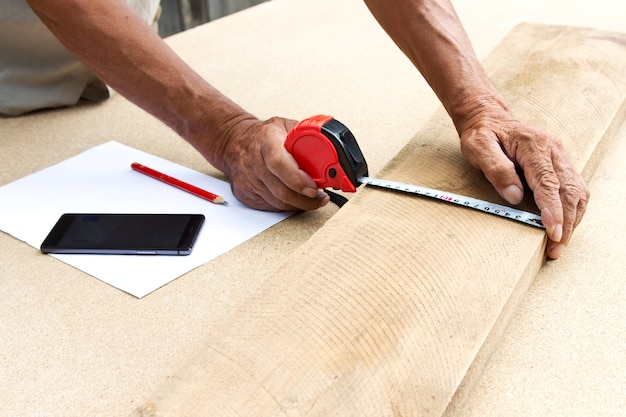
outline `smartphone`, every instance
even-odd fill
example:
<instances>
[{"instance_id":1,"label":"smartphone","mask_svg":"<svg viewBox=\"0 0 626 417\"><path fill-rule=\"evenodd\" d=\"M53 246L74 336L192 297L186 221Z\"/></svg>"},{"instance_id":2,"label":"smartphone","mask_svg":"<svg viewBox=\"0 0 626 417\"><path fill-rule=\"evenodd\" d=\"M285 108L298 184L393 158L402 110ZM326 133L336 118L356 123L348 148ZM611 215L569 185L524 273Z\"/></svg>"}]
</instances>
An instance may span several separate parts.
<instances>
[{"instance_id":1,"label":"smartphone","mask_svg":"<svg viewBox=\"0 0 626 417\"><path fill-rule=\"evenodd\" d=\"M189 255L206 217L201 214L77 214L70 213L62 215L43 242L40 249L44 253L71 254L178 255Z\"/></svg>"}]
</instances>

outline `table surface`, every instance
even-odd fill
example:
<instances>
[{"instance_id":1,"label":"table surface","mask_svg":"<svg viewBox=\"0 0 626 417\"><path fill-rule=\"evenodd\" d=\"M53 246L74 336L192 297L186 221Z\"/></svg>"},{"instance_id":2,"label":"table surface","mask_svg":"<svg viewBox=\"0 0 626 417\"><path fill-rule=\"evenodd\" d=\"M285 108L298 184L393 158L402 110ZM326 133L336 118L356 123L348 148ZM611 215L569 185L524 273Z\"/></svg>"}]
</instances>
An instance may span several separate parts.
<instances>
[{"instance_id":1,"label":"table surface","mask_svg":"<svg viewBox=\"0 0 626 417\"><path fill-rule=\"evenodd\" d=\"M140 300L128 295L62 263L5 234L0 232L0 290L4 296L0 304L0 385L0 416L127 415L164 380L176 372L215 326L260 286L274 266L310 237L337 209L329 206L316 212L299 214ZM318 113L331 113L350 126L361 144L373 174L382 168L433 114L440 105L424 81L374 21L360 0L330 1L275 0L167 39L172 47L215 86L261 118L279 115L299 119ZM592 199L586 216L562 258L544 265L460 414L464 416L507 415L621 415L626 407L626 303L625 271L626 220L618 214L626 191L626 127L622 127L616 147L606 155L590 183ZM0 119L0 186L109 140L116 140L212 175L221 176L174 133L117 95L102 104L38 113L18 118ZM606 0L597 2L540 0L522 2L478 0L454 3L480 58L484 57L514 25L521 22L560 24L623 31L626 21L626 3Z\"/></svg>"}]
</instances>

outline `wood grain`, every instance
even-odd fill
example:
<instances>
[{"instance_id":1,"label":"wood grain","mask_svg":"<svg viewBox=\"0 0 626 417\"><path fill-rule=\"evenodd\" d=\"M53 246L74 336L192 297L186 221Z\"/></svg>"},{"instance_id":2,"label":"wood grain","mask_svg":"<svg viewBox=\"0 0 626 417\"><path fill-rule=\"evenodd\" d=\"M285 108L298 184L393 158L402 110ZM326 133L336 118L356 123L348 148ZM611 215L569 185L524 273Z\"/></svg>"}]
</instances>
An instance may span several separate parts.
<instances>
[{"instance_id":1,"label":"wood grain","mask_svg":"<svg viewBox=\"0 0 626 417\"><path fill-rule=\"evenodd\" d=\"M289 258L235 314L225 319L222 326L208 335L203 347L133 414L139 416L429 416L453 415L490 353L527 288L544 261L545 236L540 230L491 216L437 202L374 189L363 189ZM519 117L562 136L578 168L589 178L626 114L626 35L584 29L524 24L514 29L485 61L485 66ZM446 115L441 111L388 165L380 176L501 202L480 173L471 168L460 155L456 134Z\"/></svg>"}]
</instances>

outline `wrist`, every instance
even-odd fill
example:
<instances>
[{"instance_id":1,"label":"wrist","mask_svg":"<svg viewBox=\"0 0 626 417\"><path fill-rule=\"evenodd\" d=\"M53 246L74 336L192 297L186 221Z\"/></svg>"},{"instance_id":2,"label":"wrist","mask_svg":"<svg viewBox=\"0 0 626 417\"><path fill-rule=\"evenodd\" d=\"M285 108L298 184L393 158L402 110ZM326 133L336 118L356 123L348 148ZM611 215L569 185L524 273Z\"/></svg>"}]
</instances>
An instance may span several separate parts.
<instances>
[{"instance_id":1,"label":"wrist","mask_svg":"<svg viewBox=\"0 0 626 417\"><path fill-rule=\"evenodd\" d=\"M215 168L227 174L226 152L231 138L248 128L250 122L258 120L254 116L220 93L212 87L207 85L204 91L187 92L184 99L180 101L183 105L176 109L174 121L170 126L183 138L189 143Z\"/></svg>"},{"instance_id":2,"label":"wrist","mask_svg":"<svg viewBox=\"0 0 626 417\"><path fill-rule=\"evenodd\" d=\"M499 92L494 90L481 93L474 93L467 92L458 96L453 102L453 104L446 108L459 135L464 131L472 127L480 120L489 119L502 119L504 114L506 119L511 118L510 109L504 99Z\"/></svg>"},{"instance_id":3,"label":"wrist","mask_svg":"<svg viewBox=\"0 0 626 417\"><path fill-rule=\"evenodd\" d=\"M211 124L206 126L211 131L200 135L194 142L190 141L212 166L223 172L230 178L232 177L229 167L232 166L233 160L237 160L241 152L237 144L242 144L235 138L242 138L247 136L247 132L250 128L259 119L242 110L240 111L234 111L222 115Z\"/></svg>"}]
</instances>

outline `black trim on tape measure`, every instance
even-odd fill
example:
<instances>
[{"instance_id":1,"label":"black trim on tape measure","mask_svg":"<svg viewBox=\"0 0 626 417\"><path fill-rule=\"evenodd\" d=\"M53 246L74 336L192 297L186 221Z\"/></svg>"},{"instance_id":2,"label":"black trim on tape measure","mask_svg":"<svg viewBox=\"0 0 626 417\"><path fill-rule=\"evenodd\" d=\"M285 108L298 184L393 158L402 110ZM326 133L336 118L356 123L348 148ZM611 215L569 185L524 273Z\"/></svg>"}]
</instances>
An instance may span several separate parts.
<instances>
[{"instance_id":1,"label":"black trim on tape measure","mask_svg":"<svg viewBox=\"0 0 626 417\"><path fill-rule=\"evenodd\" d=\"M329 195L330 199L331 202L335 204L339 207L342 207L345 203L349 202L347 198L337 193L327 189L323 190Z\"/></svg>"}]
</instances>

